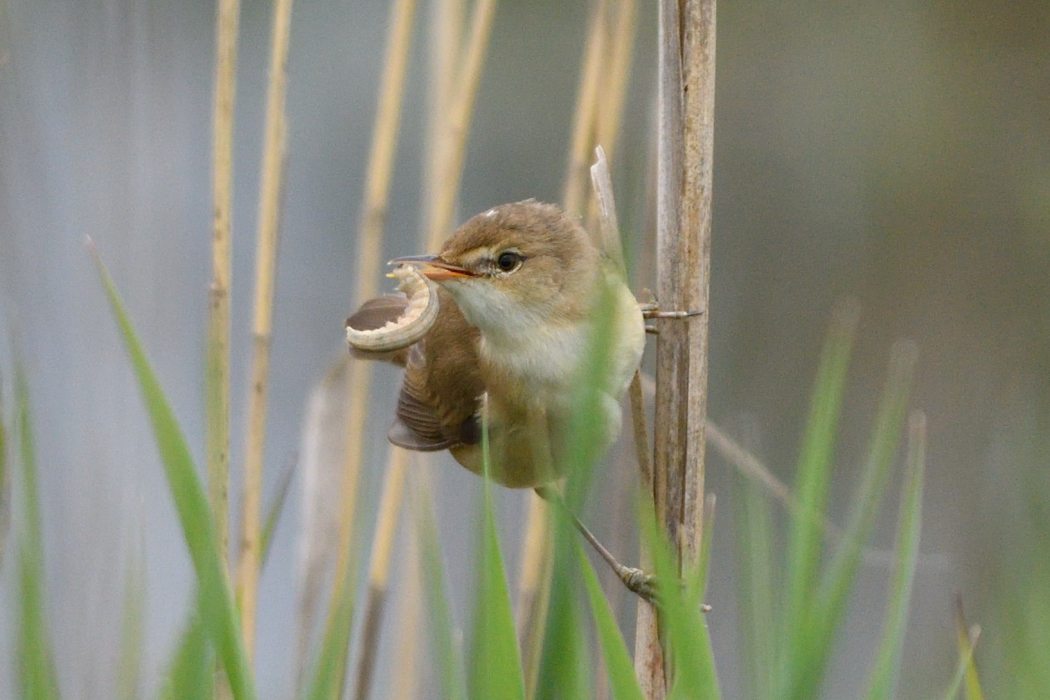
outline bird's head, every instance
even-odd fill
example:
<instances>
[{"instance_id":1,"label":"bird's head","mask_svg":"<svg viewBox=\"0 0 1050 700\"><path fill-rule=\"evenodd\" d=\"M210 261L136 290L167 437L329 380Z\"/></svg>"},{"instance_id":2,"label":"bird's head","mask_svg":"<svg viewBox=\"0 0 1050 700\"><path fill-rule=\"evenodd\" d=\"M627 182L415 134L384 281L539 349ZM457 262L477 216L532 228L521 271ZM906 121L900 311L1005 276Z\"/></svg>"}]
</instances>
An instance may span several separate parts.
<instances>
[{"instance_id":1,"label":"bird's head","mask_svg":"<svg viewBox=\"0 0 1050 700\"><path fill-rule=\"evenodd\" d=\"M519 332L533 332L547 324L573 323L585 319L591 307L599 254L580 224L556 206L528 200L496 207L474 217L461 226L447 241L438 255L411 256L391 261L421 264L421 274L443 286L456 301L466 318L485 335L494 339L499 336L510 339Z\"/></svg>"}]
</instances>

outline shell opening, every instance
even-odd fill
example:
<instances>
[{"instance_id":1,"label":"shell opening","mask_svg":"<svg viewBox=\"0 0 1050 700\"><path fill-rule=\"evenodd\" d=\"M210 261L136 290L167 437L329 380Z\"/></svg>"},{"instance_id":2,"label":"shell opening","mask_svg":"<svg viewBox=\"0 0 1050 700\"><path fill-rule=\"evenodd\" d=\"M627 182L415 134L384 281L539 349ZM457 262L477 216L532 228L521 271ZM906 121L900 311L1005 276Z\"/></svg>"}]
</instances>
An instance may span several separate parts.
<instances>
[{"instance_id":1,"label":"shell opening","mask_svg":"<svg viewBox=\"0 0 1050 700\"><path fill-rule=\"evenodd\" d=\"M394 269L390 275L399 279L398 290L406 295L408 303L400 317L378 328L367 330L356 329L347 324L346 328L347 342L357 350L368 352L387 352L402 349L419 341L430 329L437 318L439 307L436 285L421 274L414 266L403 264Z\"/></svg>"}]
</instances>

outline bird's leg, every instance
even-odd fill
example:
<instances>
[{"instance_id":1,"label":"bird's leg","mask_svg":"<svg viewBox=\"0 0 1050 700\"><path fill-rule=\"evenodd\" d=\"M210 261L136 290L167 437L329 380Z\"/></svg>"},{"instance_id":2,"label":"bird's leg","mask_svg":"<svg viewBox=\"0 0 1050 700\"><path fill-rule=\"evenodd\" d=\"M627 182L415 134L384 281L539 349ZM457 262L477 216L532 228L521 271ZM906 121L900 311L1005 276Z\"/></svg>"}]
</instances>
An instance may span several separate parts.
<instances>
[{"instance_id":1,"label":"bird's leg","mask_svg":"<svg viewBox=\"0 0 1050 700\"><path fill-rule=\"evenodd\" d=\"M546 486L535 487L536 492L540 497L566 512L577 530L584 538L606 562L617 576L629 590L653 605L657 604L655 580L654 576L640 569L623 565L614 556L590 531L575 514L570 512L560 494L555 490Z\"/></svg>"}]
</instances>

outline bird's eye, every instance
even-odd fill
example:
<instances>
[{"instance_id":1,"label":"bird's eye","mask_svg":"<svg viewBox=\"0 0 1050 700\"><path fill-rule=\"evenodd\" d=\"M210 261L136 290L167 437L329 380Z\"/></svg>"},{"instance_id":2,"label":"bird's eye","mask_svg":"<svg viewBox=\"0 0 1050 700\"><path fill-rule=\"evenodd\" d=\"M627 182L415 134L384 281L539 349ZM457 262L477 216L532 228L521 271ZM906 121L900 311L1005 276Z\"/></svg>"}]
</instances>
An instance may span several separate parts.
<instances>
[{"instance_id":1,"label":"bird's eye","mask_svg":"<svg viewBox=\"0 0 1050 700\"><path fill-rule=\"evenodd\" d=\"M513 251L505 251L499 255L496 261L497 265L502 272L509 272L515 269L520 264L523 259L521 255Z\"/></svg>"}]
</instances>

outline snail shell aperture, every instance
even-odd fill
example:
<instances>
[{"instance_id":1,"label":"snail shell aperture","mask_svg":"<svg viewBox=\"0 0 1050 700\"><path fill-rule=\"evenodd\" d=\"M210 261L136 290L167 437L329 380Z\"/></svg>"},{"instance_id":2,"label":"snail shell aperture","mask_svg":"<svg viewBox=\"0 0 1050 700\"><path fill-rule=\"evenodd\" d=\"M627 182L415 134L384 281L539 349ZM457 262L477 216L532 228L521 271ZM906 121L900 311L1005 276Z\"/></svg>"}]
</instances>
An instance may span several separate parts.
<instances>
[{"instance_id":1,"label":"snail shell aperture","mask_svg":"<svg viewBox=\"0 0 1050 700\"><path fill-rule=\"evenodd\" d=\"M408 303L400 317L387 323L381 327L368 330L358 330L347 324L346 329L347 341L355 349L366 352L387 352L402 349L419 341L429 330L437 318L439 306L436 284L424 277L414 266L403 264L395 268L390 275L400 280L398 289L407 296Z\"/></svg>"}]
</instances>

